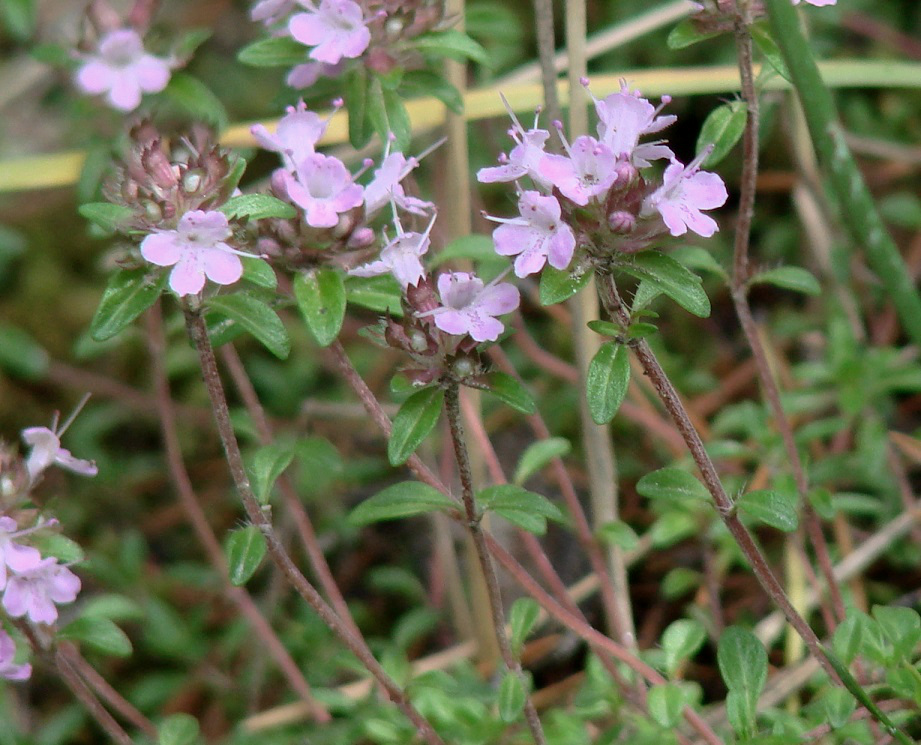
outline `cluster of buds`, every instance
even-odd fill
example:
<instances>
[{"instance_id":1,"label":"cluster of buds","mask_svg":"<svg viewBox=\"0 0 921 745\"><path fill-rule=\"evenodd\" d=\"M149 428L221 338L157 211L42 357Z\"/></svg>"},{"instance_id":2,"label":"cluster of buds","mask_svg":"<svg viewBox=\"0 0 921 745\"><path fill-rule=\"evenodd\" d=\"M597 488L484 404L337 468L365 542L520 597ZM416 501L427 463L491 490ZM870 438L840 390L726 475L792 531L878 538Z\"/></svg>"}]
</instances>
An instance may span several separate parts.
<instances>
[{"instance_id":1,"label":"cluster of buds","mask_svg":"<svg viewBox=\"0 0 921 745\"><path fill-rule=\"evenodd\" d=\"M702 34L709 35L732 32L741 7L743 8L747 22L753 22L763 18L766 14L763 0L747 0L744 5L736 0L699 0L692 3L695 7L690 19L697 31ZM819 7L835 5L838 0L804 0L807 4ZM792 4L799 5L802 0L791 0Z\"/></svg>"},{"instance_id":2,"label":"cluster of buds","mask_svg":"<svg viewBox=\"0 0 921 745\"><path fill-rule=\"evenodd\" d=\"M264 24L277 35L289 36L309 48L309 61L294 67L286 78L289 86L301 89L311 87L320 77L335 77L344 72L347 60L360 60L369 68L383 75L398 65L407 68L418 66L422 59L414 60L411 45L407 45L412 39L441 25L444 20L444 3L437 0L411 0L407 3L390 0L318 0L259 0L250 11L251 18Z\"/></svg>"},{"instance_id":3,"label":"cluster of buds","mask_svg":"<svg viewBox=\"0 0 921 745\"><path fill-rule=\"evenodd\" d=\"M0 590L2 597L0 604L7 618L25 620L37 625L53 625L58 617L57 605L73 602L81 587L79 578L54 556L44 556L36 544L42 536L56 529L57 521L40 514L32 505L32 493L47 468L55 465L85 476L94 476L98 470L93 462L76 458L67 450L61 447L60 438L67 426L66 422L61 428L31 427L22 431L22 439L31 449L25 458L0 441ZM0 627L0 677L12 680L25 680L31 675L31 665L15 663L16 647L11 636Z\"/></svg>"},{"instance_id":4,"label":"cluster of buds","mask_svg":"<svg viewBox=\"0 0 921 745\"><path fill-rule=\"evenodd\" d=\"M620 91L594 102L598 117L597 138L586 134L568 142L558 121L554 123L565 154L555 154L544 151L551 133L536 124L527 131L509 109L514 124L509 133L517 145L494 167L481 169L477 175L480 182L514 182L519 195L519 216L512 218L486 217L501 224L493 233L495 249L499 255L516 256L514 270L520 278L539 272L547 263L558 270L568 268L579 246L600 266L609 265L612 253L630 253L648 248L665 232L678 237L689 230L707 238L718 229L716 222L702 211L721 207L728 195L720 176L699 169L708 149L685 167L661 140L641 142L642 137L657 134L674 122L677 117L660 113L671 100L665 96L658 107L623 85ZM670 162L661 178L651 164L659 159Z\"/></svg>"}]
</instances>

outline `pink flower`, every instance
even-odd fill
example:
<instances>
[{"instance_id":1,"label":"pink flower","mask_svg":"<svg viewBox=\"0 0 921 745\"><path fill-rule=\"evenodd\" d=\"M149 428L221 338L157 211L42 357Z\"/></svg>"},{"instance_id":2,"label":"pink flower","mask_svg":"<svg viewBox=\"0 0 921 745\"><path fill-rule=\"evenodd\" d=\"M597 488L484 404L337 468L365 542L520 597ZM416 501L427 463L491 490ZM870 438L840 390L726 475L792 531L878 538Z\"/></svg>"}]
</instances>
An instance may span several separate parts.
<instances>
[{"instance_id":1,"label":"pink flower","mask_svg":"<svg viewBox=\"0 0 921 745\"><path fill-rule=\"evenodd\" d=\"M275 133L271 134L263 124L253 125L250 131L262 148L280 153L286 168L293 172L296 168L296 164L315 152L315 146L325 132L329 121L321 119L319 115L308 110L303 101L299 101L297 107L288 107L286 115L279 120Z\"/></svg>"},{"instance_id":2,"label":"pink flower","mask_svg":"<svg viewBox=\"0 0 921 745\"><path fill-rule=\"evenodd\" d=\"M495 316L511 312L518 307L520 297L518 289L510 283L500 283L498 278L485 287L482 280L472 274L463 272L442 273L438 278L437 285L443 306L418 316L432 315L436 327L447 333L457 335L469 334L476 342L495 341L504 330L504 326Z\"/></svg>"},{"instance_id":3,"label":"pink flower","mask_svg":"<svg viewBox=\"0 0 921 745\"><path fill-rule=\"evenodd\" d=\"M599 139L607 145L618 158L629 161L638 168L649 167L651 160L674 157L673 152L666 146L656 142L639 144L640 136L656 133L673 123L678 118L672 115L658 116L659 112L671 99L664 96L662 106L655 107L647 100L641 97L637 91L629 91L624 83L621 91L610 95L602 100L595 99L595 107L599 118L598 129Z\"/></svg>"},{"instance_id":4,"label":"pink flower","mask_svg":"<svg viewBox=\"0 0 921 745\"><path fill-rule=\"evenodd\" d=\"M42 559L40 552L33 547L21 545L12 541L16 537L30 531L18 531L17 523L13 518L3 515L0 519L0 589L5 588L7 581L7 566L15 572L23 572L36 567L41 563Z\"/></svg>"},{"instance_id":5,"label":"pink flower","mask_svg":"<svg viewBox=\"0 0 921 745\"><path fill-rule=\"evenodd\" d=\"M16 650L14 641L4 630L0 629L0 678L15 681L23 681L30 677L32 669L30 663L16 665L14 661Z\"/></svg>"},{"instance_id":6,"label":"pink flower","mask_svg":"<svg viewBox=\"0 0 921 745\"><path fill-rule=\"evenodd\" d=\"M81 587L80 579L65 566L60 564L56 558L51 557L42 560L38 565L21 573L17 573L9 577L3 597L2 604L9 615L15 618L25 616L35 623L51 624L59 617L55 603L68 603L74 601Z\"/></svg>"},{"instance_id":7,"label":"pink flower","mask_svg":"<svg viewBox=\"0 0 921 745\"><path fill-rule=\"evenodd\" d=\"M406 159L402 153L396 152L386 156L378 169L375 170L373 179L365 188L364 193L365 209L366 215L370 216L393 200L397 207L412 214L423 215L431 211L434 207L433 203L413 197L407 196L400 182L420 163L414 158Z\"/></svg>"},{"instance_id":8,"label":"pink flower","mask_svg":"<svg viewBox=\"0 0 921 745\"><path fill-rule=\"evenodd\" d=\"M572 258L576 242L572 229L561 220L561 206L555 197L542 195L535 191L524 191L519 198L520 217L511 219L489 218L494 221L504 223L492 233L497 254L508 256L517 255L514 266L515 276L524 277L540 271L547 262L556 269L566 269Z\"/></svg>"},{"instance_id":9,"label":"pink flower","mask_svg":"<svg viewBox=\"0 0 921 745\"><path fill-rule=\"evenodd\" d=\"M293 38L304 45L314 47L309 54L312 59L334 65L344 58L357 58L368 48L371 37L370 31L365 24L361 6L351 0L321 0L318 7L308 0L298 0L299 4L306 8L307 12L295 14L290 20L288 28Z\"/></svg>"},{"instance_id":10,"label":"pink flower","mask_svg":"<svg viewBox=\"0 0 921 745\"><path fill-rule=\"evenodd\" d=\"M170 61L146 53L141 38L137 32L131 29L120 29L105 34L100 40L96 51L77 71L75 81L79 88L88 94L97 95L105 93L107 102L116 109L126 112L132 111L140 105L142 93L155 93L165 89L170 79Z\"/></svg>"},{"instance_id":11,"label":"pink flower","mask_svg":"<svg viewBox=\"0 0 921 745\"><path fill-rule=\"evenodd\" d=\"M710 237L719 229L716 221L701 211L718 208L724 204L728 196L724 183L717 174L698 170L702 162L710 152L706 150L686 167L676 161L667 167L663 176L663 185L644 200L640 215L647 216L657 210L672 236L684 235L688 229L704 237Z\"/></svg>"},{"instance_id":12,"label":"pink flower","mask_svg":"<svg viewBox=\"0 0 921 745\"><path fill-rule=\"evenodd\" d=\"M295 0L260 0L250 10L250 19L257 22L261 22L266 26L272 26L278 22L295 9L296 5Z\"/></svg>"},{"instance_id":13,"label":"pink flower","mask_svg":"<svg viewBox=\"0 0 921 745\"><path fill-rule=\"evenodd\" d=\"M39 476L51 465L57 465L66 469L85 476L95 476L98 470L94 462L75 458L68 449L61 448L59 434L45 427L32 427L22 431L21 436L25 443L32 447L26 461L26 467L29 474L31 483L35 483Z\"/></svg>"},{"instance_id":14,"label":"pink flower","mask_svg":"<svg viewBox=\"0 0 921 745\"><path fill-rule=\"evenodd\" d=\"M805 0L808 4L819 7L834 5L836 4L837 0ZM801 0L792 0L794 5L798 5Z\"/></svg>"},{"instance_id":15,"label":"pink flower","mask_svg":"<svg viewBox=\"0 0 921 745\"><path fill-rule=\"evenodd\" d=\"M416 286L426 273L420 257L426 254L430 245L429 235L434 224L434 216L424 234L402 231L380 251L380 259L350 270L349 274L353 276L368 277L391 273L405 290L409 285Z\"/></svg>"},{"instance_id":16,"label":"pink flower","mask_svg":"<svg viewBox=\"0 0 921 745\"><path fill-rule=\"evenodd\" d=\"M142 242L140 248L142 256L148 261L159 266L174 266L169 278L169 286L181 297L200 292L204 286L206 277L219 285L231 284L239 280L243 272L243 266L239 256L244 254L231 248L225 241L231 234L227 217L219 211L208 211L196 210L185 213L180 220L177 230L158 231L147 236Z\"/></svg>"},{"instance_id":17,"label":"pink flower","mask_svg":"<svg viewBox=\"0 0 921 745\"><path fill-rule=\"evenodd\" d=\"M617 159L609 147L590 136L580 136L570 146L564 141L569 156L547 155L540 161L539 170L541 175L559 189L565 196L578 205L587 205L591 197L606 193L617 178L615 167Z\"/></svg>"},{"instance_id":18,"label":"pink flower","mask_svg":"<svg viewBox=\"0 0 921 745\"><path fill-rule=\"evenodd\" d=\"M502 96L503 102L514 125L507 133L517 143L508 155L503 154L500 158L502 165L480 169L477 174L477 179L482 183L506 182L515 181L525 176L530 176L536 184L549 190L551 184L540 174L539 165L545 155L544 148L549 135L547 130L537 128L537 115L535 115L534 127L526 131L512 110L507 100Z\"/></svg>"},{"instance_id":19,"label":"pink flower","mask_svg":"<svg viewBox=\"0 0 921 745\"><path fill-rule=\"evenodd\" d=\"M300 90L310 88L322 77L335 78L345 69L343 63L331 64L319 62L307 62L293 66L286 77L286 85L292 88Z\"/></svg>"},{"instance_id":20,"label":"pink flower","mask_svg":"<svg viewBox=\"0 0 921 745\"><path fill-rule=\"evenodd\" d=\"M288 198L305 211L305 218L308 225L318 228L327 228L336 226L340 214L361 205L363 200L363 188L353 182L351 175L342 162L336 158L318 153L312 153L296 163L295 175L285 172L280 174L280 181Z\"/></svg>"}]
</instances>

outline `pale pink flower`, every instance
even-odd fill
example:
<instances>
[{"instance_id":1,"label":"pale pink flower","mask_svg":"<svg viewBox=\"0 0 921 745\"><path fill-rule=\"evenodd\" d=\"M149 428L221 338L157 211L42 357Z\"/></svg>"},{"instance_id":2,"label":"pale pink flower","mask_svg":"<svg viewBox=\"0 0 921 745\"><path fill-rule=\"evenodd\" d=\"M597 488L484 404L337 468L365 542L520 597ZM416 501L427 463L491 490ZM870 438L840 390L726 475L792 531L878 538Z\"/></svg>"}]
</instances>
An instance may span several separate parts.
<instances>
[{"instance_id":1,"label":"pale pink flower","mask_svg":"<svg viewBox=\"0 0 921 745\"><path fill-rule=\"evenodd\" d=\"M576 242L572 229L561 218L561 206L554 196L544 196L535 191L526 191L521 194L518 204L520 217L510 219L489 217L493 221L503 223L492 233L497 254L508 256L517 255L513 268L517 277L525 277L540 271L547 262L556 269L565 269L572 259Z\"/></svg>"},{"instance_id":2,"label":"pale pink flower","mask_svg":"<svg viewBox=\"0 0 921 745\"><path fill-rule=\"evenodd\" d=\"M599 119L597 130L601 141L610 148L617 158L631 162L637 168L649 167L652 160L675 157L673 153L667 146L657 142L639 144L640 137L658 132L670 125L678 118L673 115L661 116L657 115L671 99L664 96L662 105L656 107L647 100L641 97L638 91L630 91L624 83L620 92L613 93L602 100L595 99L595 106Z\"/></svg>"},{"instance_id":3,"label":"pale pink flower","mask_svg":"<svg viewBox=\"0 0 921 745\"><path fill-rule=\"evenodd\" d=\"M351 0L321 0L318 6L308 0L297 0L307 12L296 14L290 19L288 29L294 39L305 45L314 47L309 54L312 59L334 65L344 58L357 58L368 48L371 37L370 31L365 23L361 6Z\"/></svg>"},{"instance_id":4,"label":"pale pink flower","mask_svg":"<svg viewBox=\"0 0 921 745\"><path fill-rule=\"evenodd\" d=\"M520 297L518 289L510 283L499 282L499 278L485 286L482 280L472 274L464 272L450 272L439 275L437 285L443 306L418 315L432 316L436 327L449 334L458 335L468 334L476 342L495 341L504 330L504 324L495 317L508 313L518 307Z\"/></svg>"},{"instance_id":5,"label":"pale pink flower","mask_svg":"<svg viewBox=\"0 0 921 745\"><path fill-rule=\"evenodd\" d=\"M805 2L811 5L819 7L835 5L838 0L805 0ZM798 5L801 0L792 0L794 5Z\"/></svg>"},{"instance_id":6,"label":"pale pink flower","mask_svg":"<svg viewBox=\"0 0 921 745\"><path fill-rule=\"evenodd\" d=\"M65 566L60 564L56 558L50 557L43 560L36 566L21 573L14 574L9 577L3 596L2 604L7 613L14 618L26 616L33 622L47 624L54 623L59 615L55 604L69 603L74 601L81 588L80 579Z\"/></svg>"},{"instance_id":7,"label":"pale pink flower","mask_svg":"<svg viewBox=\"0 0 921 745\"><path fill-rule=\"evenodd\" d=\"M145 237L140 246L142 256L148 261L159 266L174 266L169 278L169 285L180 297L200 292L204 286L206 277L217 284L228 285L239 280L244 270L239 255L246 255L233 249L225 242L231 235L228 219L222 212L196 210L185 213L180 220L177 229L157 231Z\"/></svg>"},{"instance_id":8,"label":"pale pink flower","mask_svg":"<svg viewBox=\"0 0 921 745\"><path fill-rule=\"evenodd\" d=\"M35 483L39 476L51 465L56 465L76 473L87 476L94 476L99 472L94 462L76 458L68 450L61 447L59 434L45 427L31 427L22 431L21 435L24 442L32 448L25 462L31 483Z\"/></svg>"},{"instance_id":9,"label":"pale pink flower","mask_svg":"<svg viewBox=\"0 0 921 745\"><path fill-rule=\"evenodd\" d=\"M663 176L663 185L644 200L641 215L648 216L655 212L660 214L671 235L678 236L685 234L688 229L704 237L710 237L719 229L716 221L701 212L722 206L729 196L721 178L713 173L699 170L701 162L710 153L707 149L686 167L676 161L667 167Z\"/></svg>"},{"instance_id":10,"label":"pale pink flower","mask_svg":"<svg viewBox=\"0 0 921 745\"><path fill-rule=\"evenodd\" d=\"M0 678L15 681L23 681L30 677L32 669L30 664L15 664L14 661L16 650L14 641L6 631L0 629Z\"/></svg>"},{"instance_id":11,"label":"pale pink flower","mask_svg":"<svg viewBox=\"0 0 921 745\"><path fill-rule=\"evenodd\" d=\"M279 22L296 8L297 4L294 0L260 0L250 9L250 16L251 20L262 23L267 26L272 26Z\"/></svg>"},{"instance_id":12,"label":"pale pink flower","mask_svg":"<svg viewBox=\"0 0 921 745\"><path fill-rule=\"evenodd\" d=\"M7 581L7 567L16 572L23 572L38 566L42 560L41 554L36 548L16 543L13 539L29 531L19 531L16 521L8 516L1 516L0 521L0 589L5 588Z\"/></svg>"},{"instance_id":13,"label":"pale pink flower","mask_svg":"<svg viewBox=\"0 0 921 745\"><path fill-rule=\"evenodd\" d=\"M336 158L318 153L312 153L296 163L295 175L283 171L279 176L279 182L289 199L304 210L306 222L312 227L327 228L336 226L340 214L361 205L363 200L363 190L361 186L354 183L351 175L343 163Z\"/></svg>"},{"instance_id":14,"label":"pale pink flower","mask_svg":"<svg viewBox=\"0 0 921 745\"><path fill-rule=\"evenodd\" d=\"M286 77L286 85L292 88L300 90L312 87L321 77L334 78L341 74L344 68L344 63L331 64L320 62L307 62L293 66Z\"/></svg>"},{"instance_id":15,"label":"pale pink flower","mask_svg":"<svg viewBox=\"0 0 921 745\"><path fill-rule=\"evenodd\" d=\"M420 258L428 252L430 244L429 236L434 224L434 216L424 233L401 232L381 250L380 259L350 270L349 274L353 276L370 277L391 273L405 290L409 285L416 286L426 273Z\"/></svg>"},{"instance_id":16,"label":"pale pink flower","mask_svg":"<svg viewBox=\"0 0 921 745\"><path fill-rule=\"evenodd\" d=\"M540 172L539 165L545 154L544 148L549 135L547 130L537 128L537 116L535 115L534 127L526 131L511 108L504 96L501 98L513 122L513 127L507 131L509 135L517 144L507 155L503 154L500 159L501 165L482 168L477 172L477 179L482 183L507 182L514 181L529 175L536 184L549 190L551 185Z\"/></svg>"},{"instance_id":17,"label":"pale pink flower","mask_svg":"<svg viewBox=\"0 0 921 745\"><path fill-rule=\"evenodd\" d=\"M541 175L560 190L562 194L578 205L587 205L591 198L607 192L617 178L615 167L618 160L609 147L590 136L580 136L570 146L563 141L569 156L555 155L545 155L540 162L539 169Z\"/></svg>"},{"instance_id":18,"label":"pale pink flower","mask_svg":"<svg viewBox=\"0 0 921 745\"><path fill-rule=\"evenodd\" d=\"M420 162L414 158L407 159L402 153L396 152L386 156L378 169L374 170L374 178L364 189L365 213L369 216L385 206L392 200L398 208L410 213L420 215L428 214L434 207L433 203L406 195L401 182Z\"/></svg>"},{"instance_id":19,"label":"pale pink flower","mask_svg":"<svg viewBox=\"0 0 921 745\"><path fill-rule=\"evenodd\" d=\"M140 35L132 29L120 29L105 34L100 40L95 54L91 55L76 73L75 82L80 89L91 95L106 94L106 99L111 106L125 112L133 111L140 104L142 93L155 93L164 89L169 82L171 65L169 61L145 52Z\"/></svg>"},{"instance_id":20,"label":"pale pink flower","mask_svg":"<svg viewBox=\"0 0 921 745\"><path fill-rule=\"evenodd\" d=\"M271 133L263 124L253 125L250 131L262 148L280 153L286 168L293 172L296 168L296 164L315 152L315 146L327 129L328 121L308 109L303 101L299 101L296 108L288 106L286 115L279 120L275 132Z\"/></svg>"}]
</instances>

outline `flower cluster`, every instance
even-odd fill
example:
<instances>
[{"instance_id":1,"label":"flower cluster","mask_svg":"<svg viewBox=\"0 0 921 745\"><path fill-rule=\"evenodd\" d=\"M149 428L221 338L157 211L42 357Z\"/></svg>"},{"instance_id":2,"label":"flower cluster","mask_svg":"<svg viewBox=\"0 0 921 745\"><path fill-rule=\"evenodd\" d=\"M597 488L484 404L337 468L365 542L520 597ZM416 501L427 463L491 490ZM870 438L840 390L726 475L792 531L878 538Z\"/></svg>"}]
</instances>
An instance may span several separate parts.
<instances>
[{"instance_id":1,"label":"flower cluster","mask_svg":"<svg viewBox=\"0 0 921 745\"><path fill-rule=\"evenodd\" d=\"M410 0L406 2L391 0L281 0L260 0L250 10L250 18L270 28L275 34L289 36L309 49L307 61L294 67L287 77L288 86L300 89L311 87L320 77L336 77L344 71L347 61L361 59L366 66L384 74L398 64L407 64L407 49L404 42L436 27L443 19L443 3L430 0Z\"/></svg>"},{"instance_id":2,"label":"flower cluster","mask_svg":"<svg viewBox=\"0 0 921 745\"><path fill-rule=\"evenodd\" d=\"M728 199L725 187L718 175L700 170L706 151L685 167L662 140L640 141L646 137L656 135L674 122L676 117L660 113L670 100L667 96L657 107L624 84L621 90L594 102L598 119L597 136L582 135L570 143L555 123L564 154L545 152L550 133L535 124L526 130L511 111L513 148L500 158L500 165L479 170L480 182L516 182L519 215L512 218L486 217L501 224L493 233L495 248L500 255L515 256L514 272L522 278L541 271L546 264L561 270L569 266L579 244L591 253L630 252L647 248L660 234L682 235L689 230L707 238L718 229L716 222L703 212L719 207ZM663 160L669 162L660 181L653 163Z\"/></svg>"},{"instance_id":3,"label":"flower cluster","mask_svg":"<svg viewBox=\"0 0 921 745\"><path fill-rule=\"evenodd\" d=\"M35 518L35 510L30 504L32 491L48 468L55 465L85 476L94 476L98 470L93 462L75 457L59 443L66 425L57 431L42 426L23 429L22 439L31 448L24 459L15 456L15 451L9 451L0 444L0 483L3 513L0 517L0 588L2 609L9 618L23 618L34 624L54 624L58 617L57 605L73 602L81 588L80 580L68 567L53 556L43 556L39 548L31 544L36 537L57 525L55 519ZM0 627L0 677L12 680L26 680L31 674L31 665L15 663L15 643L8 633Z\"/></svg>"}]
</instances>

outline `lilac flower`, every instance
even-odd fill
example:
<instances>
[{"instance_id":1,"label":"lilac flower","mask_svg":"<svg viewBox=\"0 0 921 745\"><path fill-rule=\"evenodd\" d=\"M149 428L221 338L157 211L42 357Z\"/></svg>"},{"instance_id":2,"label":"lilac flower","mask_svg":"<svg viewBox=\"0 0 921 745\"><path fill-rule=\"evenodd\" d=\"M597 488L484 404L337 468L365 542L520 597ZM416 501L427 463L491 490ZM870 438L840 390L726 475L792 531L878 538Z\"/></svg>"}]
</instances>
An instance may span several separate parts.
<instances>
[{"instance_id":1,"label":"lilac flower","mask_svg":"<svg viewBox=\"0 0 921 745\"><path fill-rule=\"evenodd\" d=\"M547 155L540 161L539 170L541 175L559 189L561 193L578 205L586 205L592 197L607 192L617 178L615 167L617 159L609 147L590 136L580 136L570 146L564 142L569 155Z\"/></svg>"},{"instance_id":2,"label":"lilac flower","mask_svg":"<svg viewBox=\"0 0 921 745\"><path fill-rule=\"evenodd\" d=\"M120 29L105 34L100 40L96 51L77 71L75 81L78 87L88 94L97 95L105 93L108 104L121 111L128 112L134 110L140 104L142 93L155 93L164 89L170 78L170 62L145 52L140 35L132 29Z\"/></svg>"},{"instance_id":3,"label":"lilac flower","mask_svg":"<svg viewBox=\"0 0 921 745\"><path fill-rule=\"evenodd\" d=\"M363 200L363 190L361 186L354 183L351 175L342 162L336 158L318 153L312 153L296 163L295 175L284 172L280 175L280 180L287 197L305 211L305 218L308 225L318 228L334 227L338 223L339 214L360 206Z\"/></svg>"},{"instance_id":4,"label":"lilac flower","mask_svg":"<svg viewBox=\"0 0 921 745\"><path fill-rule=\"evenodd\" d=\"M398 208L410 213L420 215L428 214L434 207L433 203L406 195L400 182L418 165L419 161L415 158L406 159L402 153L396 152L386 156L378 169L375 170L373 180L365 187L364 196L366 216L370 216L392 200Z\"/></svg>"},{"instance_id":5,"label":"lilac flower","mask_svg":"<svg viewBox=\"0 0 921 745\"><path fill-rule=\"evenodd\" d=\"M14 641L4 630L0 629L0 678L15 681L23 681L30 677L32 669L30 664L15 664L14 661L16 650Z\"/></svg>"},{"instance_id":6,"label":"lilac flower","mask_svg":"<svg viewBox=\"0 0 921 745\"><path fill-rule=\"evenodd\" d=\"M371 37L370 31L365 24L361 6L351 0L320 0L319 7L309 0L297 0L308 12L295 14L290 20L288 28L293 38L304 45L314 47L309 54L312 59L334 65L344 58L357 58L368 48Z\"/></svg>"},{"instance_id":7,"label":"lilac flower","mask_svg":"<svg viewBox=\"0 0 921 745\"><path fill-rule=\"evenodd\" d=\"M59 616L55 603L68 603L74 601L81 587L80 579L65 566L60 564L56 558L50 557L41 561L37 566L9 577L3 596L2 604L9 615L15 618L25 616L35 623L52 624Z\"/></svg>"},{"instance_id":8,"label":"lilac flower","mask_svg":"<svg viewBox=\"0 0 921 745\"><path fill-rule=\"evenodd\" d=\"M148 235L142 242L140 248L142 256L148 261L159 266L174 266L169 278L169 286L181 297L200 292L204 286L206 277L216 283L222 285L231 284L239 280L244 270L239 255L246 255L231 248L225 241L231 234L227 217L219 211L208 211L196 210L185 213L180 220L177 230L162 230Z\"/></svg>"},{"instance_id":9,"label":"lilac flower","mask_svg":"<svg viewBox=\"0 0 921 745\"><path fill-rule=\"evenodd\" d=\"M819 7L834 5L836 4L837 0L805 0L808 4ZM792 0L794 5L798 5L801 0Z\"/></svg>"},{"instance_id":10,"label":"lilac flower","mask_svg":"<svg viewBox=\"0 0 921 745\"><path fill-rule=\"evenodd\" d=\"M418 316L432 316L436 327L447 333L457 335L469 334L476 342L495 341L504 330L504 326L495 316L511 312L518 307L520 297L518 289L512 284L499 282L500 277L485 286L482 280L472 274L464 272L442 273L438 278L437 285L443 306Z\"/></svg>"},{"instance_id":11,"label":"lilac flower","mask_svg":"<svg viewBox=\"0 0 921 745\"><path fill-rule=\"evenodd\" d=\"M0 589L5 588L7 581L7 566L15 572L23 572L37 567L42 560L40 552L33 547L15 543L13 539L29 531L18 531L17 523L13 518L3 515L0 519Z\"/></svg>"},{"instance_id":12,"label":"lilac flower","mask_svg":"<svg viewBox=\"0 0 921 745\"><path fill-rule=\"evenodd\" d=\"M345 69L343 63L331 64L320 62L307 62L293 66L286 77L286 85L292 88L300 90L310 88L322 77L335 78Z\"/></svg>"},{"instance_id":13,"label":"lilac flower","mask_svg":"<svg viewBox=\"0 0 921 745\"><path fill-rule=\"evenodd\" d=\"M502 99L513 122L513 126L508 133L517 144L508 155L502 157L502 165L480 169L477 174L477 179L482 183L508 182L517 180L528 175L540 186L549 190L551 183L540 173L539 165L545 155L544 148L550 133L546 130L537 128L537 116L533 128L525 131L503 95Z\"/></svg>"},{"instance_id":14,"label":"lilac flower","mask_svg":"<svg viewBox=\"0 0 921 745\"><path fill-rule=\"evenodd\" d=\"M641 97L637 91L630 91L624 83L621 91L610 95L602 100L595 99L595 107L599 118L598 129L599 139L606 144L619 159L628 161L638 168L649 167L652 160L675 157L673 152L663 144L654 142L639 144L640 137L658 132L673 123L678 118L672 115L658 116L659 112L671 99L664 96L662 106L655 107L647 100Z\"/></svg>"},{"instance_id":15,"label":"lilac flower","mask_svg":"<svg viewBox=\"0 0 921 745\"><path fill-rule=\"evenodd\" d=\"M427 253L430 245L429 235L435 222L433 217L424 233L403 232L398 225L399 234L381 250L380 259L350 270L349 274L353 276L366 277L376 276L391 273L405 290L409 285L416 286L421 279L425 277L425 270L420 257Z\"/></svg>"},{"instance_id":16,"label":"lilac flower","mask_svg":"<svg viewBox=\"0 0 921 745\"><path fill-rule=\"evenodd\" d=\"M535 191L525 191L520 196L518 205L521 217L509 219L489 217L492 221L504 223L492 233L497 254L508 256L517 255L514 266L515 276L524 277L540 271L547 262L556 269L565 269L572 259L576 242L572 229L561 220L561 207L556 197L543 195Z\"/></svg>"},{"instance_id":17,"label":"lilac flower","mask_svg":"<svg viewBox=\"0 0 921 745\"><path fill-rule=\"evenodd\" d=\"M308 110L303 101L299 101L297 107L288 107L286 115L279 120L275 133L271 134L263 124L253 125L250 131L262 148L280 153L286 168L292 172L296 170L296 164L315 152L315 146L325 132L329 121L321 119L319 115Z\"/></svg>"},{"instance_id":18,"label":"lilac flower","mask_svg":"<svg viewBox=\"0 0 921 745\"><path fill-rule=\"evenodd\" d=\"M95 476L98 470L94 462L76 458L68 450L61 447L60 443L59 434L45 427L31 427L22 431L21 436L25 443L32 447L26 461L26 466L30 479L30 483L34 484L40 475L51 465L57 465L66 469L85 476Z\"/></svg>"},{"instance_id":19,"label":"lilac flower","mask_svg":"<svg viewBox=\"0 0 921 745\"><path fill-rule=\"evenodd\" d=\"M684 235L688 229L704 237L710 237L719 229L716 221L701 211L718 208L724 204L728 196L724 183L717 174L699 170L701 163L709 153L709 148L686 167L674 160L664 171L662 186L645 198L640 215L647 216L657 210L672 236Z\"/></svg>"},{"instance_id":20,"label":"lilac flower","mask_svg":"<svg viewBox=\"0 0 921 745\"><path fill-rule=\"evenodd\" d=\"M260 0L250 9L250 16L251 20L262 23L266 26L273 26L294 10L297 4L294 0Z\"/></svg>"}]
</instances>

